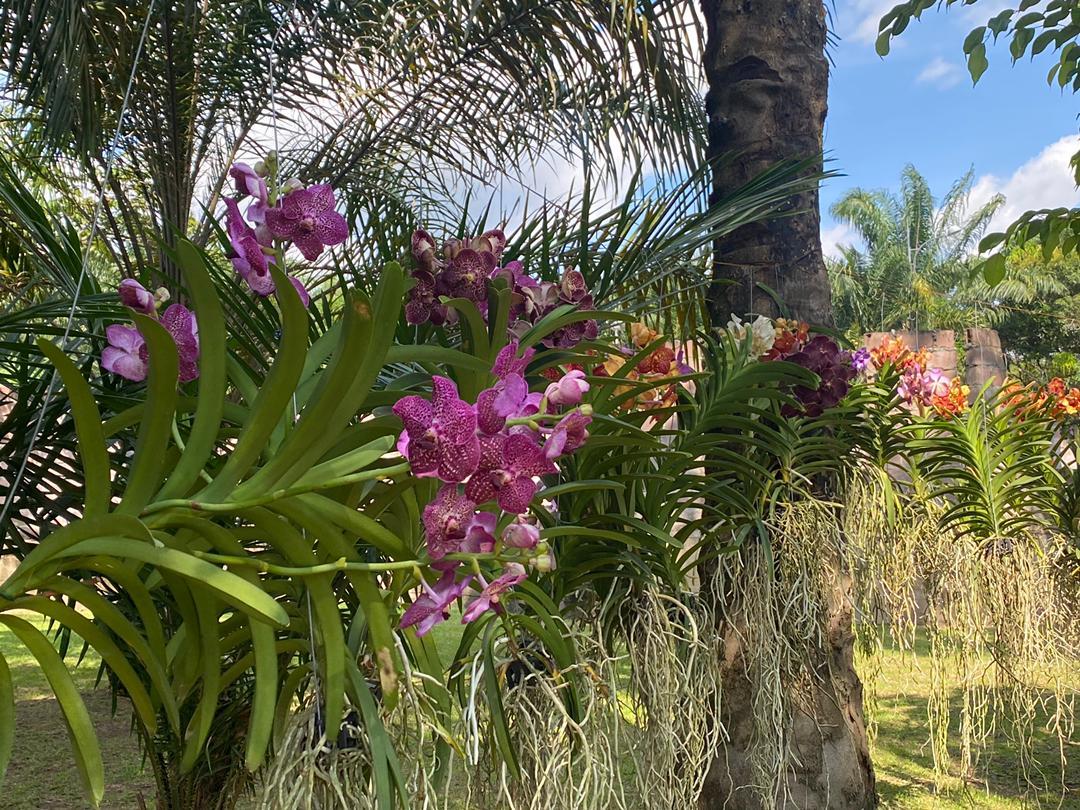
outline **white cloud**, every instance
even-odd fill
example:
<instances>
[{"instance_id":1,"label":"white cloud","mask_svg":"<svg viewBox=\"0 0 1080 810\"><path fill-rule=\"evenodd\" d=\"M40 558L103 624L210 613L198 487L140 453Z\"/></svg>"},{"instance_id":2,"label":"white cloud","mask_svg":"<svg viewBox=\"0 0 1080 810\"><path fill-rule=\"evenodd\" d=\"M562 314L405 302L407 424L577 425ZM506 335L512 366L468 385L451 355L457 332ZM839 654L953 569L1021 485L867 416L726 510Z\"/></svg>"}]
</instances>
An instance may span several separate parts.
<instances>
[{"instance_id":1,"label":"white cloud","mask_svg":"<svg viewBox=\"0 0 1080 810\"><path fill-rule=\"evenodd\" d=\"M957 85L965 75L961 67L940 57L935 57L918 75L916 80L920 83L931 84L940 89L946 89Z\"/></svg>"},{"instance_id":2,"label":"white cloud","mask_svg":"<svg viewBox=\"0 0 1080 810\"><path fill-rule=\"evenodd\" d=\"M997 193L1005 195L1006 202L995 215L988 228L988 232L1002 231L1027 210L1065 206L1070 207L1080 204L1080 190L1077 189L1069 163L1070 159L1080 148L1080 136L1068 135L1049 145L1006 178L988 174L979 177L973 187L969 199L969 206L973 208L986 203Z\"/></svg>"},{"instance_id":3,"label":"white cloud","mask_svg":"<svg viewBox=\"0 0 1080 810\"><path fill-rule=\"evenodd\" d=\"M897 4L897 0L855 0L841 4L837 11L840 32L842 36L864 44L874 42L878 36L880 19ZM854 19L854 25L846 24Z\"/></svg>"},{"instance_id":4,"label":"white cloud","mask_svg":"<svg viewBox=\"0 0 1080 810\"><path fill-rule=\"evenodd\" d=\"M847 224L839 223L831 227L822 229L821 238L823 253L828 258L841 258L840 247L851 245L859 241L855 231Z\"/></svg>"}]
</instances>

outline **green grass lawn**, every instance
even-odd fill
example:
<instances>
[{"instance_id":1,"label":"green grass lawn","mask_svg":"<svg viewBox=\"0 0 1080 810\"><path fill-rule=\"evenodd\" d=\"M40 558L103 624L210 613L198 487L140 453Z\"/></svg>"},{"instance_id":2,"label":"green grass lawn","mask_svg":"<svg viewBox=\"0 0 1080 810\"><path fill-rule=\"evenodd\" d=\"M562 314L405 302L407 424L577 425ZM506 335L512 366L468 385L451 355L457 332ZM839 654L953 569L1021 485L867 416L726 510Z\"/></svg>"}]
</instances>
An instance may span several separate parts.
<instances>
[{"instance_id":1,"label":"green grass lawn","mask_svg":"<svg viewBox=\"0 0 1080 810\"><path fill-rule=\"evenodd\" d=\"M1015 779L1015 764L1003 744L993 751L987 782L964 786L960 779L949 780L947 794L936 795L926 724L926 701L930 679L925 647L919 647L914 656L887 651L880 693L879 734L874 754L882 805L889 810L1017 810L1034 805L1023 800ZM0 628L0 649L11 667L16 689L17 730L14 754L0 798L2 810L81 810L90 806L83 798L62 717L37 666L5 628ZM107 783L103 808L110 810L136 810L140 793L150 801L154 783L145 769L123 705L114 717L107 688L95 688L98 661L90 654L75 671L75 679L86 698L101 740ZM1080 737L1073 741L1069 755L1072 760L1065 780L1073 791L1059 807L1080 810ZM1039 738L1038 756L1050 785L1059 785L1061 777L1056 745L1047 734ZM451 627L435 637L445 661L449 660L456 646L456 634ZM1059 806L1057 790L1042 797L1051 808ZM69 660L74 664L80 650L74 647Z\"/></svg>"},{"instance_id":2,"label":"green grass lawn","mask_svg":"<svg viewBox=\"0 0 1080 810\"><path fill-rule=\"evenodd\" d=\"M967 784L957 775L945 781L942 792L936 791L932 756L928 739L927 702L931 683L928 644L920 632L913 655L889 648L886 652L879 691L878 721L879 729L873 754L878 787L883 807L892 810L957 810L969 808L984 810L1014 810L1037 806L1030 798L1025 801L1019 781L1016 759L1007 742L1001 739L992 745L981 763L979 778L969 780ZM1035 757L1042 770L1042 781L1049 787L1038 798L1047 807L1080 808L1080 734L1075 734L1066 751L1068 767L1063 779L1057 738L1043 729L1045 718L1036 718ZM949 741L954 775L958 770L959 744L959 711L954 709L951 716ZM1069 787L1069 793L1061 800L1061 781ZM1072 686L1080 689L1079 669ZM959 698L959 689L952 693Z\"/></svg>"}]
</instances>

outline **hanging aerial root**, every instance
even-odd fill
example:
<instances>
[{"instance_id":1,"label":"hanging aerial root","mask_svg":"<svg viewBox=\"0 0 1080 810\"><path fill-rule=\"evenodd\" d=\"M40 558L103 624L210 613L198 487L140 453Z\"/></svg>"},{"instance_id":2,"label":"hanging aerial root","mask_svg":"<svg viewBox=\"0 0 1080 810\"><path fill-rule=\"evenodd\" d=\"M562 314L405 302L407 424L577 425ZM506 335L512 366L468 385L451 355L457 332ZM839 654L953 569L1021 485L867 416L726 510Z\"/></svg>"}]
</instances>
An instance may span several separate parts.
<instances>
[{"instance_id":1,"label":"hanging aerial root","mask_svg":"<svg viewBox=\"0 0 1080 810\"><path fill-rule=\"evenodd\" d=\"M931 688L927 703L930 748L940 787L953 775L969 781L984 768L993 742L1005 739L1013 753L1019 786L1032 796L1064 789L1065 784L1050 784L1035 755L1036 735L1042 731L1056 740L1064 777L1066 752L1075 745L1075 674L1077 656L1075 580L1063 566L1063 539L1052 534L990 541L939 528L943 504L908 497L902 511L886 513L887 483L872 471L858 471L848 486L844 525L855 577L861 676L870 690L883 653L886 632L905 650L914 649L916 622L924 629L929 643ZM958 725L949 724L954 712L959 715ZM866 702L872 717L874 700Z\"/></svg>"},{"instance_id":2,"label":"hanging aerial root","mask_svg":"<svg viewBox=\"0 0 1080 810\"><path fill-rule=\"evenodd\" d=\"M627 705L635 723L629 734L629 753L633 761L635 794L644 797L663 797L664 807L680 810L695 809L708 772L725 732L720 722L721 674L719 659L723 644L707 605L710 595L682 593L683 601L657 591L647 591L639 596L622 624L622 635L629 654L630 674L626 689Z\"/></svg>"},{"instance_id":3,"label":"hanging aerial root","mask_svg":"<svg viewBox=\"0 0 1080 810\"><path fill-rule=\"evenodd\" d=\"M371 810L380 806L373 774L372 734L364 725L358 710L348 705L344 722L336 734L327 734L316 709L314 694L309 694L305 704L291 716L264 777L258 807L273 810ZM445 686L411 670L405 652L398 644L404 668L398 705L382 717L382 722L400 763L414 807L430 810L464 809L469 805L456 803L448 793L434 786L436 741L446 732L433 721L436 716L427 688L445 690Z\"/></svg>"},{"instance_id":4,"label":"hanging aerial root","mask_svg":"<svg viewBox=\"0 0 1080 810\"><path fill-rule=\"evenodd\" d=\"M747 543L739 552L720 559L718 575L722 597L714 601L719 611L719 622L730 636L728 646L739 651L727 665L738 671L732 677L746 677L752 706L752 724L747 749L755 789L767 806L785 806L790 800L790 775L800 764L793 746L792 734L797 713L815 718L815 692L827 688L828 671L822 671L820 651L826 648L828 619L839 607L836 585L843 571L839 509L831 502L808 499L779 506L768 525L769 543Z\"/></svg>"}]
</instances>

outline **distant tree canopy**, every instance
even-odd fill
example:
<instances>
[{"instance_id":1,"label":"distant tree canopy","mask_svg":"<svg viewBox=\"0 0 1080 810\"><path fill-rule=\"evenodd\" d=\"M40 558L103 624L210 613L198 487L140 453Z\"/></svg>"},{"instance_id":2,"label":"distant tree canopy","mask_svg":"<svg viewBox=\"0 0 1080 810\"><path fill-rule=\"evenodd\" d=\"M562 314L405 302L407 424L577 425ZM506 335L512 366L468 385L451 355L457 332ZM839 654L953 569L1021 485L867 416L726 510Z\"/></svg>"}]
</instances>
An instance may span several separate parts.
<instances>
[{"instance_id":1,"label":"distant tree canopy","mask_svg":"<svg viewBox=\"0 0 1080 810\"><path fill-rule=\"evenodd\" d=\"M966 172L941 199L934 197L925 178L911 165L903 171L899 191L852 189L833 205L831 213L837 220L851 226L863 245L842 247L842 258L828 261L837 326L854 339L865 332L898 329L962 329L973 326L999 326L1007 318L1019 319L1023 311L1043 308L1044 303L1067 291L1056 266L1036 260L1041 254L1038 248L1018 251L1016 255L1033 257L1009 268L1000 284L992 288L978 272L974 249L993 215L1005 200L999 195L974 210L968 203L974 175Z\"/></svg>"},{"instance_id":2,"label":"distant tree canopy","mask_svg":"<svg viewBox=\"0 0 1080 810\"><path fill-rule=\"evenodd\" d=\"M1052 87L1080 92L1080 0L1050 0L1043 5L1037 0L1020 0L1018 8L1000 8L998 3L987 1L982 4L990 15L985 25L974 27L962 42L970 77L976 84L989 66L987 47L1001 39L1007 42L1013 63L1028 55L1032 59L1046 51L1050 65L1046 81ZM980 265L985 278L992 285L1004 280L1010 246L1036 241L1049 252L1059 247L1066 254L1080 252L1080 208L1061 208L1026 211L1003 232L991 234L983 239L978 249L983 252L1000 249ZM909 0L892 8L880 21L876 49L882 57L889 53L892 38L897 37L908 28L910 22L932 7L951 7L961 0ZM1080 183L1080 151L1070 159L1075 179ZM962 0L963 7L972 5L978 0Z\"/></svg>"},{"instance_id":3,"label":"distant tree canopy","mask_svg":"<svg viewBox=\"0 0 1080 810\"><path fill-rule=\"evenodd\" d=\"M1080 380L1080 267L1080 258L1074 253L1065 256L1059 249L1047 260L1038 244L1011 248L1007 255L1007 279L1034 276L1053 278L1057 285L1056 291L1039 298L1027 306L1001 307L1001 317L996 325L1014 373L1025 379L1042 380L1054 376L1060 376L1075 382Z\"/></svg>"}]
</instances>

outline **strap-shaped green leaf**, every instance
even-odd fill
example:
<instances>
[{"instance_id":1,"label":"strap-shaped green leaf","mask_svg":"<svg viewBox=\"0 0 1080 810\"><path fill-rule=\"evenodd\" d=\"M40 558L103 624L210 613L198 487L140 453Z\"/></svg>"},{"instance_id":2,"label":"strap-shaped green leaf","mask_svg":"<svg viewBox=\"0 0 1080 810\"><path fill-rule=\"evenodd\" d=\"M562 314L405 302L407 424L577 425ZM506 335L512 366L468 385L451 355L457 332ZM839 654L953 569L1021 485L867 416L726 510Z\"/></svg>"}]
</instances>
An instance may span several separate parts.
<instances>
[{"instance_id":1,"label":"strap-shaped green leaf","mask_svg":"<svg viewBox=\"0 0 1080 810\"><path fill-rule=\"evenodd\" d=\"M13 683L9 667L4 656L0 654L0 786L2 786L4 777L12 754L15 734L15 704Z\"/></svg>"},{"instance_id":2,"label":"strap-shaped green leaf","mask_svg":"<svg viewBox=\"0 0 1080 810\"><path fill-rule=\"evenodd\" d=\"M88 711L66 666L47 638L28 622L10 614L0 613L0 623L9 627L19 640L35 658L42 669L59 704L70 736L76 763L87 796L95 806L99 805L104 794L104 773L99 744Z\"/></svg>"},{"instance_id":3,"label":"strap-shaped green leaf","mask_svg":"<svg viewBox=\"0 0 1080 810\"><path fill-rule=\"evenodd\" d=\"M455 349L432 345L395 345L387 352L386 363L430 363L445 367L451 367L466 371L486 374L490 372L491 364L485 360Z\"/></svg>"},{"instance_id":4,"label":"strap-shaped green leaf","mask_svg":"<svg viewBox=\"0 0 1080 810\"><path fill-rule=\"evenodd\" d=\"M88 539L104 537L125 537L152 544L152 537L144 524L133 516L112 514L85 518L58 529L50 534L35 547L25 558L5 584L5 588L9 593L16 594L29 589L32 578L37 568L77 544Z\"/></svg>"},{"instance_id":5,"label":"strap-shaped green leaf","mask_svg":"<svg viewBox=\"0 0 1080 810\"><path fill-rule=\"evenodd\" d=\"M155 654L146 638L142 635L117 606L83 583L64 576L56 576L43 583L43 589L68 596L88 609L95 619L124 642L131 650L146 670L154 691L151 697L164 708L167 719L174 730L179 732L179 715L172 689L164 669L164 646L160 657ZM86 641L92 641L84 635Z\"/></svg>"},{"instance_id":6,"label":"strap-shaped green leaf","mask_svg":"<svg viewBox=\"0 0 1080 810\"><path fill-rule=\"evenodd\" d=\"M265 448L269 438L291 405L292 396L304 366L308 345L308 318L307 311L290 281L274 264L270 268L276 287L276 296L281 308L282 330L281 345L270 371L258 393L252 406L252 415L223 468L214 479L198 496L198 500L211 501L223 500L256 462Z\"/></svg>"},{"instance_id":7,"label":"strap-shaped green leaf","mask_svg":"<svg viewBox=\"0 0 1080 810\"><path fill-rule=\"evenodd\" d=\"M226 326L221 304L203 258L196 247L187 240L182 240L177 248L179 264L184 276L197 319L200 342L198 387L199 393L196 414L182 457L157 496L159 500L179 497L187 493L197 479L212 452L219 433L225 400Z\"/></svg>"},{"instance_id":8,"label":"strap-shaped green leaf","mask_svg":"<svg viewBox=\"0 0 1080 810\"><path fill-rule=\"evenodd\" d=\"M132 559L167 570L203 586L219 596L222 600L255 618L280 626L288 625L288 616L283 607L264 591L236 575L176 549L164 548L109 539L84 540L77 545L62 551L60 556L107 555L122 559Z\"/></svg>"},{"instance_id":9,"label":"strap-shaped green leaf","mask_svg":"<svg viewBox=\"0 0 1080 810\"><path fill-rule=\"evenodd\" d=\"M493 653L494 631L498 625L494 622L490 622L485 629L482 647L483 667L482 682L483 692L488 705L492 731L502 760L516 779L520 774L520 768L516 754L515 746L511 737L502 699L502 695Z\"/></svg>"},{"instance_id":10,"label":"strap-shaped green leaf","mask_svg":"<svg viewBox=\"0 0 1080 810\"><path fill-rule=\"evenodd\" d=\"M152 733L156 732L157 722L154 705L141 679L114 640L92 621L61 602L39 596L28 596L12 601L11 607L36 612L57 622L63 627L75 633L92 647L122 683L142 724Z\"/></svg>"},{"instance_id":11,"label":"strap-shaped green leaf","mask_svg":"<svg viewBox=\"0 0 1080 810\"><path fill-rule=\"evenodd\" d=\"M335 357L329 372L334 375L305 411L300 422L265 468L252 478L251 486L271 486L276 489L289 486L302 476L337 443L342 432L366 400L379 372L385 363L386 354L393 342L395 327L400 316L402 297L404 293L404 277L399 265L390 262L383 270L374 300L370 302L358 295L350 302L346 317L355 327L343 328L342 341L352 340L356 329L367 336L357 362L357 355L343 353Z\"/></svg>"},{"instance_id":12,"label":"strap-shaped green leaf","mask_svg":"<svg viewBox=\"0 0 1080 810\"><path fill-rule=\"evenodd\" d=\"M125 493L115 511L119 514L138 514L161 484L177 399L178 357L176 346L169 332L155 320L139 314L132 314L135 323L146 342L149 355L149 369L146 404L136 443L134 456L128 472Z\"/></svg>"},{"instance_id":13,"label":"strap-shaped green leaf","mask_svg":"<svg viewBox=\"0 0 1080 810\"><path fill-rule=\"evenodd\" d=\"M180 771L187 774L193 768L211 732L219 700L219 684L221 675L217 599L196 585L197 597L195 601L199 626L201 673L199 701L186 731Z\"/></svg>"},{"instance_id":14,"label":"strap-shaped green leaf","mask_svg":"<svg viewBox=\"0 0 1080 810\"><path fill-rule=\"evenodd\" d=\"M365 469L393 448L394 444L394 436L383 436L331 460L315 466L295 482L296 486L314 485L339 478Z\"/></svg>"},{"instance_id":15,"label":"strap-shaped green leaf","mask_svg":"<svg viewBox=\"0 0 1080 810\"><path fill-rule=\"evenodd\" d=\"M102 427L101 415L92 392L78 368L58 346L40 338L37 343L42 352L53 363L65 385L78 440L79 456L83 469L85 488L83 515L89 517L107 513L111 491L110 464Z\"/></svg>"},{"instance_id":16,"label":"strap-shaped green leaf","mask_svg":"<svg viewBox=\"0 0 1080 810\"><path fill-rule=\"evenodd\" d=\"M348 662L349 694L360 710L368 737L372 758L373 773L379 810L394 810L399 806L407 810L410 806L408 786L403 776L399 760L390 738L386 731L370 688L354 661L350 658Z\"/></svg>"},{"instance_id":17,"label":"strap-shaped green leaf","mask_svg":"<svg viewBox=\"0 0 1080 810\"><path fill-rule=\"evenodd\" d=\"M252 661L255 675L255 686L250 712L245 757L246 767L253 772L262 764L272 734L277 692L279 647L276 643L273 629L262 622L247 622L253 649ZM179 519L186 525L199 532L220 552L242 556L245 552L240 542L226 529L202 518L191 517ZM260 587L258 575L252 569L238 568L236 574L255 587ZM227 673L221 676L219 689L224 690L235 677ZM244 671L251 665L245 664Z\"/></svg>"}]
</instances>

